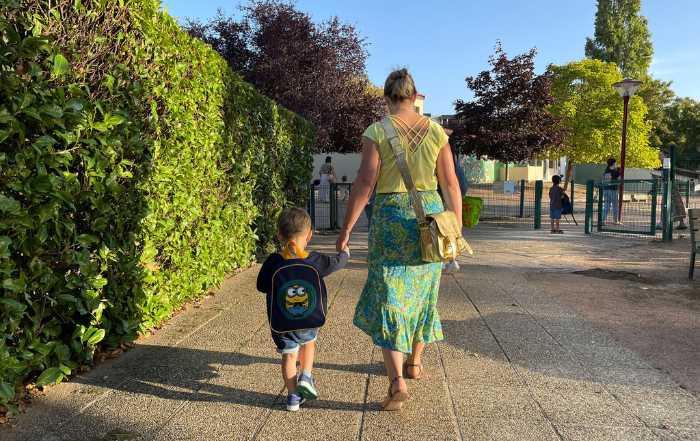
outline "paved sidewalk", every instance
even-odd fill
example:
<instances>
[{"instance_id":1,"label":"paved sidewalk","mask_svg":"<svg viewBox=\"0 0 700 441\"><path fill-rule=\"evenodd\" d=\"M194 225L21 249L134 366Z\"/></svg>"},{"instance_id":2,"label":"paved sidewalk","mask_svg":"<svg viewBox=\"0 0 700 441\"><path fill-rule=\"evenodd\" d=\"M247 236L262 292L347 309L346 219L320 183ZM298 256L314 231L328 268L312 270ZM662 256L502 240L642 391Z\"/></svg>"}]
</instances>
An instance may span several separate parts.
<instances>
[{"instance_id":1,"label":"paved sidewalk","mask_svg":"<svg viewBox=\"0 0 700 441\"><path fill-rule=\"evenodd\" d=\"M388 385L380 353L367 336L352 326L352 315L366 276L366 232L353 235L352 258L347 268L326 279L331 302L328 325L319 332L314 373L321 398L304 404L298 413L286 413L279 358L271 341L265 319L263 296L253 289L259 266L227 279L219 295L171 320L167 326L122 356L101 365L89 373L53 388L18 419L18 428L0 431L2 440L76 440L81 439L206 440L210 439L303 440L464 440L471 439L526 440L653 440L700 439L700 403L633 353L619 345L564 304L539 291L522 276L539 272L544 277L556 277L556 272L576 270L552 256L620 248L622 241L573 232L565 238L538 231L479 226L466 233L477 257L460 259L463 269L454 276L443 276L439 301L445 340L427 347L423 361L427 369L421 381L407 380L411 397L403 412L385 413L377 411ZM330 252L335 236L314 236L311 248Z\"/></svg>"}]
</instances>

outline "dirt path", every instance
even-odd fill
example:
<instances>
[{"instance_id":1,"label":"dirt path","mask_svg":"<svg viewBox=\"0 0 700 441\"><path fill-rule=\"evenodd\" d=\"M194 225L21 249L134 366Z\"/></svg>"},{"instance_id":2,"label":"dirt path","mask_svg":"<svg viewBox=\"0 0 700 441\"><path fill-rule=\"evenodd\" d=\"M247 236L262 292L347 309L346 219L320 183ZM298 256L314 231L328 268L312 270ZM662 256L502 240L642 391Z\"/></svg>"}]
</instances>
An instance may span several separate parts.
<instances>
[{"instance_id":1,"label":"dirt path","mask_svg":"<svg viewBox=\"0 0 700 441\"><path fill-rule=\"evenodd\" d=\"M570 306L599 328L608 333L619 343L634 351L657 369L666 373L680 385L696 396L700 396L700 281L698 277L692 282L687 279L689 256L689 240L676 240L669 245L656 242L627 246L622 239L614 238L621 246L616 250L591 252L584 256L574 255L561 256L563 261L584 267L584 269L560 274L553 278L534 273L525 276L540 288Z\"/></svg>"}]
</instances>

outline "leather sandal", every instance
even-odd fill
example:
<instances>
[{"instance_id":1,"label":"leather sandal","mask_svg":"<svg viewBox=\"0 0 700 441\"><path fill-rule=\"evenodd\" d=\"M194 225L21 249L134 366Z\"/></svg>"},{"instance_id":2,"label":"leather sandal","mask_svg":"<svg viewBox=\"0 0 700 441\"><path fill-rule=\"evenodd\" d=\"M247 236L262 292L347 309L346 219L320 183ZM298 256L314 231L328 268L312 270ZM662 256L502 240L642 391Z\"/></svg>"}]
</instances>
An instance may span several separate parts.
<instances>
[{"instance_id":1,"label":"leather sandal","mask_svg":"<svg viewBox=\"0 0 700 441\"><path fill-rule=\"evenodd\" d=\"M422 363L414 364L410 364L406 361L404 364L408 378L417 380L420 379L424 370L424 366ZM409 366L410 367L417 367L419 370L417 375L411 375L408 371Z\"/></svg>"},{"instance_id":2,"label":"leather sandal","mask_svg":"<svg viewBox=\"0 0 700 441\"><path fill-rule=\"evenodd\" d=\"M392 393L392 386L399 378L403 378L402 376L398 376L392 380L388 389L388 396L391 400L384 406L380 406L381 411L397 411L402 409L403 402L407 400L409 396L408 392L400 391L395 392L397 393Z\"/></svg>"}]
</instances>

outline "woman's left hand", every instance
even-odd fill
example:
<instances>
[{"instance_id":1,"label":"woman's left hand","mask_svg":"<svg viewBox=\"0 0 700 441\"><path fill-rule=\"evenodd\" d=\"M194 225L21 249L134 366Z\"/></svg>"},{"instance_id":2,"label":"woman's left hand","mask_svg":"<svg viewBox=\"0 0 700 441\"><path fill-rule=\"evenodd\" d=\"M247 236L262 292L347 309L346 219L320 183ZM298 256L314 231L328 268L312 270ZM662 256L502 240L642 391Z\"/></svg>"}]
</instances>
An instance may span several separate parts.
<instances>
[{"instance_id":1,"label":"woman's left hand","mask_svg":"<svg viewBox=\"0 0 700 441\"><path fill-rule=\"evenodd\" d=\"M351 232L347 230L342 230L339 234L338 238L336 241L336 252L340 252L347 247L350 237Z\"/></svg>"}]
</instances>

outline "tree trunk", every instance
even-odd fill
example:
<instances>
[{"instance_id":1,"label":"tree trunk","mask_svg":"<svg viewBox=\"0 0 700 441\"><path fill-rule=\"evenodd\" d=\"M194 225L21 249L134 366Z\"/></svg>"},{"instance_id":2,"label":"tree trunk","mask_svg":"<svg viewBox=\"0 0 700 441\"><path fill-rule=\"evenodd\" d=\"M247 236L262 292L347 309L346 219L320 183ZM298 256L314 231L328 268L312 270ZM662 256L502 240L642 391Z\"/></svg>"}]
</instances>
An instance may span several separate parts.
<instances>
[{"instance_id":1,"label":"tree trunk","mask_svg":"<svg viewBox=\"0 0 700 441\"><path fill-rule=\"evenodd\" d=\"M568 187L568 183L570 182L573 171L574 162L572 161L568 161L567 166L567 170L564 185L564 191L566 191Z\"/></svg>"},{"instance_id":2,"label":"tree trunk","mask_svg":"<svg viewBox=\"0 0 700 441\"><path fill-rule=\"evenodd\" d=\"M505 163L505 179L503 180L508 181L509 179L509 163Z\"/></svg>"}]
</instances>

